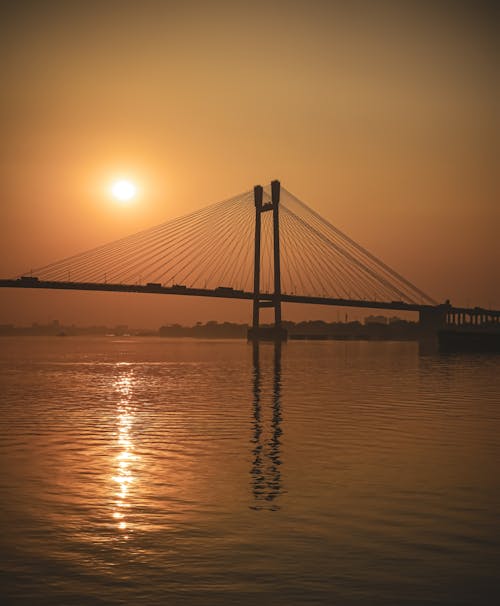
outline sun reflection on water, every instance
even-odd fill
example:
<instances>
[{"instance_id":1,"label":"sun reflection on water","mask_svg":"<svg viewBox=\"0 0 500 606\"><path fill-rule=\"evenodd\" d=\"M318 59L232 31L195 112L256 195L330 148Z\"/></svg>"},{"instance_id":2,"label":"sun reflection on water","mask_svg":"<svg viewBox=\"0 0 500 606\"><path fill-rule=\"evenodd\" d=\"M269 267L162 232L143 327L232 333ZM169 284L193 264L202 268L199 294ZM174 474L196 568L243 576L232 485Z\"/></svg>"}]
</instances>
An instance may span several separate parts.
<instances>
[{"instance_id":1,"label":"sun reflection on water","mask_svg":"<svg viewBox=\"0 0 500 606\"><path fill-rule=\"evenodd\" d=\"M136 479L134 475L134 462L139 458L134 452L134 447L131 430L134 422L134 411L131 404L133 381L132 372L116 380L114 386L119 396L116 421L117 425L117 445L119 451L115 458L114 465L114 474L112 479L117 485L117 490L113 504L112 518L116 521L117 528L121 531L130 531L130 525L127 519L131 503L130 496L131 488ZM126 539L129 535L124 535Z\"/></svg>"}]
</instances>

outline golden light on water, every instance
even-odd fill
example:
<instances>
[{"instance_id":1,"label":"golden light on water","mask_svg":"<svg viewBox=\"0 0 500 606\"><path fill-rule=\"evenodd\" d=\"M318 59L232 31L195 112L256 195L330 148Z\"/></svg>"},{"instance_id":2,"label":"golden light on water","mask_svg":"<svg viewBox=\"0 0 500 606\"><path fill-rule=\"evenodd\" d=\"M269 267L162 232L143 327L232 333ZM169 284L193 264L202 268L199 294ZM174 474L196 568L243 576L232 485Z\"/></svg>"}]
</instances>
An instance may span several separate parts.
<instances>
[{"instance_id":1,"label":"golden light on water","mask_svg":"<svg viewBox=\"0 0 500 606\"><path fill-rule=\"evenodd\" d=\"M117 426L117 445L120 450L114 461L114 474L112 479L118 486L118 490L115 494L115 498L112 514L112 518L117 521L117 529L122 530L127 529L126 512L130 505L130 488L135 480L133 473L133 464L138 458L134 451L134 447L131 435L131 429L134 419L133 410L130 403L133 378L129 375L117 380L114 385L119 395L116 420Z\"/></svg>"}]
</instances>

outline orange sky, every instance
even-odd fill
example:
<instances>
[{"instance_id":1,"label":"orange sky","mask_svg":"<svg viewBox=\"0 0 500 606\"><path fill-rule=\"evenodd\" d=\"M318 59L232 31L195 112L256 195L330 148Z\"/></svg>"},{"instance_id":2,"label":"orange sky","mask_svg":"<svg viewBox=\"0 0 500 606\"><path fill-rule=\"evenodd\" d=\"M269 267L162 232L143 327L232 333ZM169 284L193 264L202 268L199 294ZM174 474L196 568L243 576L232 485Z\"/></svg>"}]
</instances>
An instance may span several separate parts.
<instances>
[{"instance_id":1,"label":"orange sky","mask_svg":"<svg viewBox=\"0 0 500 606\"><path fill-rule=\"evenodd\" d=\"M353 2L346 8L333 2L150 2L48 2L15 2L2 11L0 38L2 70L0 168L0 277L9 277L155 224L277 178L294 193L437 300L500 308L500 289L498 276L500 209L498 202L499 92L496 11L487 3L442 2L439 9L425 3ZM145 326L210 319L250 320L250 304L148 296L1 290L0 323L25 323L52 319L83 324L116 321ZM142 189L136 204L122 209L111 201L107 188L116 175L131 176ZM284 316L336 318L337 310L304 309Z\"/></svg>"}]
</instances>

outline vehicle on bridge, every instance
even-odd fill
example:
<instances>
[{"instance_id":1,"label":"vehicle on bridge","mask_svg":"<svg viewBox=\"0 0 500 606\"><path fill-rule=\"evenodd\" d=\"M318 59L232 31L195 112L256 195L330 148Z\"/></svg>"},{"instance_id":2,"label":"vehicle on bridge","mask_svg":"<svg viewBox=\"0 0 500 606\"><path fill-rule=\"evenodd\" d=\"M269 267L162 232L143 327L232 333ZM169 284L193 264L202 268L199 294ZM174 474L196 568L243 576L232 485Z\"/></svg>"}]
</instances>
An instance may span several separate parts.
<instances>
[{"instance_id":1,"label":"vehicle on bridge","mask_svg":"<svg viewBox=\"0 0 500 606\"><path fill-rule=\"evenodd\" d=\"M187 290L187 286L185 285L177 284L173 284L171 288L173 289L182 290Z\"/></svg>"},{"instance_id":2,"label":"vehicle on bridge","mask_svg":"<svg viewBox=\"0 0 500 606\"><path fill-rule=\"evenodd\" d=\"M28 276L22 276L18 279L22 282L27 283L34 283L39 281L39 279L38 277Z\"/></svg>"},{"instance_id":3,"label":"vehicle on bridge","mask_svg":"<svg viewBox=\"0 0 500 606\"><path fill-rule=\"evenodd\" d=\"M161 283L149 282L146 285L146 287L155 288L160 288L162 287Z\"/></svg>"},{"instance_id":4,"label":"vehicle on bridge","mask_svg":"<svg viewBox=\"0 0 500 606\"><path fill-rule=\"evenodd\" d=\"M231 287L219 286L215 288L215 292L219 293L230 294L243 294L244 290L237 290Z\"/></svg>"}]
</instances>

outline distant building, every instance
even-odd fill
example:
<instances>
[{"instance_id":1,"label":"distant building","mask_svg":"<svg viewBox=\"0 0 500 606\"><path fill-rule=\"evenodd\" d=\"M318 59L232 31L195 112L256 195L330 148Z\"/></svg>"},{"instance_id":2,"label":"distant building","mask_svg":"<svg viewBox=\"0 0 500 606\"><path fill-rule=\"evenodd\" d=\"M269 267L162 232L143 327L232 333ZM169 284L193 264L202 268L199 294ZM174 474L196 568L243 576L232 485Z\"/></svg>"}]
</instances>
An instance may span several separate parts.
<instances>
[{"instance_id":1,"label":"distant building","mask_svg":"<svg viewBox=\"0 0 500 606\"><path fill-rule=\"evenodd\" d=\"M391 324L399 323L403 321L402 319L396 316L395 316L388 319L388 323Z\"/></svg>"},{"instance_id":2,"label":"distant building","mask_svg":"<svg viewBox=\"0 0 500 606\"><path fill-rule=\"evenodd\" d=\"M364 322L365 325L369 325L378 324L386 325L388 321L386 316L377 315L379 316L372 315L370 316L365 317Z\"/></svg>"}]
</instances>

